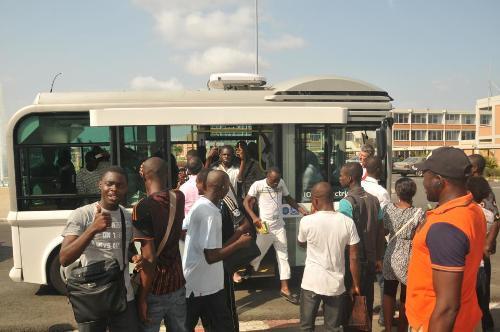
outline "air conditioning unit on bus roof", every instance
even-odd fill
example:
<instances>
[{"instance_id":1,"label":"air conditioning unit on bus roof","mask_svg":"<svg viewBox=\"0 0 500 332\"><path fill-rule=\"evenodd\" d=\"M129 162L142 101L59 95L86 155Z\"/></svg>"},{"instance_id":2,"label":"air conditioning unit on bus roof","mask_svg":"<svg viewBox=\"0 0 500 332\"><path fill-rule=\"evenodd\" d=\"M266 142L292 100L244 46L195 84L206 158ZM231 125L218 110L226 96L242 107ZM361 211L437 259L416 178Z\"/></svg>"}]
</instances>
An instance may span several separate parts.
<instances>
[{"instance_id":1,"label":"air conditioning unit on bus roof","mask_svg":"<svg viewBox=\"0 0 500 332\"><path fill-rule=\"evenodd\" d=\"M266 77L257 74L243 73L216 73L211 75L207 86L211 89L222 89L226 90L233 89L237 90L257 88L266 85Z\"/></svg>"}]
</instances>

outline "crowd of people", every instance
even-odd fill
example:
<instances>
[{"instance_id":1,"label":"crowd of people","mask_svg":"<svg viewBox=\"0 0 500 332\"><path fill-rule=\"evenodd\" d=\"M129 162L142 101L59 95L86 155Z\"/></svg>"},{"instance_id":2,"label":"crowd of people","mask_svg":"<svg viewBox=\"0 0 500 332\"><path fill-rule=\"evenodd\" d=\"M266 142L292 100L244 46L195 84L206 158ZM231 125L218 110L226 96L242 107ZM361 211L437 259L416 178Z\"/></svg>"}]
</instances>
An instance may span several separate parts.
<instances>
[{"instance_id":1,"label":"crowd of people","mask_svg":"<svg viewBox=\"0 0 500 332\"><path fill-rule=\"evenodd\" d=\"M373 317L375 285L380 289L382 301L380 322L388 332L393 329L397 290L401 287L397 331L473 331L477 328L492 330L493 322L488 308L491 273L490 255L494 253L499 216L493 192L482 175L486 162L481 155L466 156L462 150L448 147L438 148L417 168L425 173L423 184L429 201L438 205L427 212L412 205L418 187L411 178L402 177L395 182L396 201L392 201L386 189L379 184L383 170L382 161L375 154L375 149L367 144L360 151L360 163L348 162L340 170L339 183L348 190L335 211L331 183L320 181L311 186L311 207L309 211L291 196L278 168L269 166L263 173L245 142L239 142L235 149L229 145L211 149L204 161L195 149L188 152L185 172L179 172L177 189L171 191L167 186L169 174L166 161L153 156L142 163L140 173L147 195L134 206L131 215L119 204L125 200L128 189L127 171L112 165L103 170L98 181L101 200L76 209L68 219L60 254L61 265L67 266L79 259L82 266L114 256L125 267L127 262L121 259L121 218L125 219L127 252L137 274L138 290L134 293L128 269L123 270L128 304L126 310L97 321L78 324L81 331L159 331L162 320L169 331L193 331L200 320L206 331L239 331L233 284L241 282L259 268L262 259L271 246L275 248L280 282L280 297L300 307L300 330L314 332L319 306L323 305L325 331L349 330L349 317L354 296L364 296L370 323ZM291 275L282 202L287 203L302 215L296 240L307 252L300 293L296 293L288 286ZM254 241L260 252L243 271L232 271L224 264L224 260L249 247ZM134 242L140 243L140 253L134 251ZM238 165L233 162L236 156L241 161Z\"/></svg>"}]
</instances>

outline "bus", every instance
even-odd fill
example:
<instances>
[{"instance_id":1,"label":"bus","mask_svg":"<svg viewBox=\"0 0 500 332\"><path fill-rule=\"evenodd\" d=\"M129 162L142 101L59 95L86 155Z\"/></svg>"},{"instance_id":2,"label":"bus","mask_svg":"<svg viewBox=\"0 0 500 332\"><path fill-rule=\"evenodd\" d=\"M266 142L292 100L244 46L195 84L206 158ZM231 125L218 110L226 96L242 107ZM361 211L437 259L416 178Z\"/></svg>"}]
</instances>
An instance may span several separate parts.
<instances>
[{"instance_id":1,"label":"bus","mask_svg":"<svg viewBox=\"0 0 500 332\"><path fill-rule=\"evenodd\" d=\"M51 285L61 293L65 292L58 255L63 238L61 234L71 210L100 198L98 191L81 190L77 184L82 173L93 171L85 156L96 148L108 157L107 163L122 166L129 174L129 191L125 205L129 208L144 195L144 186L138 174L140 163L149 156L160 156L166 160L171 174L170 185L176 180L176 171L185 161L186 151L196 149L204 154L213 146L235 143L242 140L257 147L255 157L262 169L272 166L279 167L292 196L306 208L310 208L311 188L318 181L329 181L335 189L335 201L340 200L346 192L339 184L339 169L347 161L355 161L362 144L372 143L384 164L384 175L381 183L390 190L391 172L391 97L386 91L363 81L338 77L308 77L270 86L251 86L223 85L223 89L208 89L196 91L147 91L76 93L39 93L32 104L21 109L12 116L8 125L7 134L10 210L7 219L11 227L14 263L9 275L13 281ZM297 228L300 217L297 211L284 204L283 210L288 238L289 258L291 266L304 266L305 251L296 245Z\"/></svg>"}]
</instances>

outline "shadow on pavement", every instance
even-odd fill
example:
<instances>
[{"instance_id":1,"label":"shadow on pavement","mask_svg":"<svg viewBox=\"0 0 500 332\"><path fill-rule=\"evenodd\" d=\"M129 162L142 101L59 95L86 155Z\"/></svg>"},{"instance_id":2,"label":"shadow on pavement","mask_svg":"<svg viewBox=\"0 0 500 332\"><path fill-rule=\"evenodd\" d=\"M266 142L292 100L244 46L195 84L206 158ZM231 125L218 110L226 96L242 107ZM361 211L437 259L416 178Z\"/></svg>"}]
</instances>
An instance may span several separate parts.
<instances>
[{"instance_id":1,"label":"shadow on pavement","mask_svg":"<svg viewBox=\"0 0 500 332\"><path fill-rule=\"evenodd\" d=\"M3 245L1 241L0 243L0 262L2 262L4 261L12 258L12 247Z\"/></svg>"},{"instance_id":2,"label":"shadow on pavement","mask_svg":"<svg viewBox=\"0 0 500 332\"><path fill-rule=\"evenodd\" d=\"M48 330L48 332L59 332L74 331L75 329L76 328L69 324L55 324L57 325L50 326Z\"/></svg>"},{"instance_id":3,"label":"shadow on pavement","mask_svg":"<svg viewBox=\"0 0 500 332\"><path fill-rule=\"evenodd\" d=\"M41 285L37 292L36 291L35 295L40 296L53 296L64 297L66 296L62 295L55 290L52 286L46 285Z\"/></svg>"}]
</instances>

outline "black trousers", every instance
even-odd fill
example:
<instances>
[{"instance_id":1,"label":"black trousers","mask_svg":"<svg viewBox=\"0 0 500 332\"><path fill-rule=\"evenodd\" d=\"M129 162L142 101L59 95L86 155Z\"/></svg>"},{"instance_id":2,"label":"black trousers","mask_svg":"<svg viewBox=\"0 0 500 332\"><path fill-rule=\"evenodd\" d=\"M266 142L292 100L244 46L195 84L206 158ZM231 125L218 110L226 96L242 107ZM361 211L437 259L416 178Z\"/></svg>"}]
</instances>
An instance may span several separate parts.
<instances>
[{"instance_id":1,"label":"black trousers","mask_svg":"<svg viewBox=\"0 0 500 332\"><path fill-rule=\"evenodd\" d=\"M482 326L483 330L488 329L493 329L494 325L493 319L491 313L489 309L490 297L491 268L491 262L489 258L484 257L484 267L480 267L478 271L476 289L478 301L480 307L482 312Z\"/></svg>"},{"instance_id":2,"label":"black trousers","mask_svg":"<svg viewBox=\"0 0 500 332\"><path fill-rule=\"evenodd\" d=\"M195 297L192 293L186 300L187 307L186 324L186 330L190 332L194 331L199 319L201 318L206 332L233 332L234 330L232 315L228 306L227 306L224 288L216 293L210 295Z\"/></svg>"},{"instance_id":3,"label":"black trousers","mask_svg":"<svg viewBox=\"0 0 500 332\"><path fill-rule=\"evenodd\" d=\"M239 321L236 307L234 289L233 274L224 270L224 287L226 298L226 303L230 310L232 318L232 322L233 328L235 332L239 332Z\"/></svg>"},{"instance_id":4,"label":"black trousers","mask_svg":"<svg viewBox=\"0 0 500 332\"><path fill-rule=\"evenodd\" d=\"M315 321L320 304L323 302L324 324L324 330L330 332L342 332L343 330L342 324L344 315L346 294L335 296L328 296L320 295L308 290L301 289L300 302L300 330L310 332L315 331Z\"/></svg>"},{"instance_id":5,"label":"black trousers","mask_svg":"<svg viewBox=\"0 0 500 332\"><path fill-rule=\"evenodd\" d=\"M127 303L127 309L123 312L119 314L109 317L105 320L86 323L78 323L78 330L81 332L106 332L108 328L110 332L137 332L139 327L139 321L138 317L136 304L135 300Z\"/></svg>"}]
</instances>

